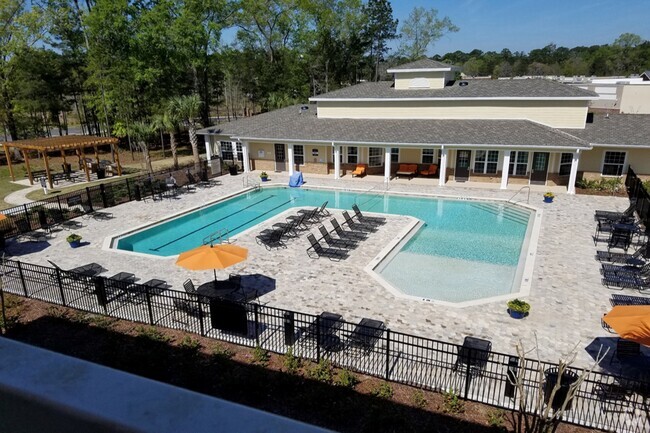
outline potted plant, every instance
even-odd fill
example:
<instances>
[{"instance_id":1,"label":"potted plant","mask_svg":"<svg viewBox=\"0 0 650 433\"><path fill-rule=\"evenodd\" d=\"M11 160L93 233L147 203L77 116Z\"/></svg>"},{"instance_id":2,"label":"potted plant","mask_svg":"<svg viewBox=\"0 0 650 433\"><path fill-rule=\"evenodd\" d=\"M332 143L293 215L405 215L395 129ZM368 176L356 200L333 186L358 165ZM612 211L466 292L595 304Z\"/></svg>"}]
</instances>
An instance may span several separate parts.
<instances>
[{"instance_id":1,"label":"potted plant","mask_svg":"<svg viewBox=\"0 0 650 433\"><path fill-rule=\"evenodd\" d=\"M262 182L266 182L268 179L268 174L264 171L260 173L260 177L262 181Z\"/></svg>"},{"instance_id":2,"label":"potted plant","mask_svg":"<svg viewBox=\"0 0 650 433\"><path fill-rule=\"evenodd\" d=\"M79 234L74 233L67 236L66 240L70 245L72 248L76 248L80 246L80 243L82 238Z\"/></svg>"},{"instance_id":3,"label":"potted plant","mask_svg":"<svg viewBox=\"0 0 650 433\"><path fill-rule=\"evenodd\" d=\"M555 196L552 192L549 191L544 194L544 202L549 203L553 202L553 200Z\"/></svg>"},{"instance_id":4,"label":"potted plant","mask_svg":"<svg viewBox=\"0 0 650 433\"><path fill-rule=\"evenodd\" d=\"M530 304L524 301L518 299L514 299L507 302L508 311L511 317L518 319L520 319L528 315L530 308Z\"/></svg>"}]
</instances>

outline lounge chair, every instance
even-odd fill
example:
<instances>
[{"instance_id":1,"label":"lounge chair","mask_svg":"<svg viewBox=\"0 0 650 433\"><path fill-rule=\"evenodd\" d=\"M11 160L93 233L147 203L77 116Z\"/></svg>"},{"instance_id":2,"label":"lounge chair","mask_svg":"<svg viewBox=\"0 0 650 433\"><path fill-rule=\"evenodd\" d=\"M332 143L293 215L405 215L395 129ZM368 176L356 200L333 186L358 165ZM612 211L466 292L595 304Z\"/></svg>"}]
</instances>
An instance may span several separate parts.
<instances>
[{"instance_id":1,"label":"lounge chair","mask_svg":"<svg viewBox=\"0 0 650 433\"><path fill-rule=\"evenodd\" d=\"M635 266L629 265L620 265L605 263L601 264L601 275L607 273L616 275L621 274L626 274L635 275L643 277L647 277L650 276L650 263L645 265L640 268Z\"/></svg>"},{"instance_id":2,"label":"lounge chair","mask_svg":"<svg viewBox=\"0 0 650 433\"><path fill-rule=\"evenodd\" d=\"M642 280L634 274L624 273L613 273L605 272L601 280L602 284L608 288L613 289L611 288L621 289L628 288L632 288L636 289L643 286L645 280ZM642 288L638 290L644 290Z\"/></svg>"},{"instance_id":3,"label":"lounge chair","mask_svg":"<svg viewBox=\"0 0 650 433\"><path fill-rule=\"evenodd\" d=\"M363 318L348 337L348 344L351 349L360 351L363 354L369 354L373 351L377 342L383 335L386 330L385 324L381 321L367 318Z\"/></svg>"},{"instance_id":4,"label":"lounge chair","mask_svg":"<svg viewBox=\"0 0 650 433\"><path fill-rule=\"evenodd\" d=\"M361 231L366 233L375 232L377 231L377 226L360 222L355 222L350 216L347 211L343 211L342 214L344 218L345 222L352 230L356 230Z\"/></svg>"},{"instance_id":5,"label":"lounge chair","mask_svg":"<svg viewBox=\"0 0 650 433\"><path fill-rule=\"evenodd\" d=\"M399 164L396 174L399 177L403 176L407 176L410 179L417 174L418 167L417 164Z\"/></svg>"},{"instance_id":6,"label":"lounge chair","mask_svg":"<svg viewBox=\"0 0 650 433\"><path fill-rule=\"evenodd\" d=\"M318 228L322 236L321 239L325 240L326 243L331 247L336 248L349 249L354 248L358 245L356 241L346 240L341 238L337 239L333 238L324 226L320 225Z\"/></svg>"},{"instance_id":7,"label":"lounge chair","mask_svg":"<svg viewBox=\"0 0 650 433\"><path fill-rule=\"evenodd\" d=\"M355 170L351 173L352 175L352 177L359 177L364 176L366 175L367 165L368 164L357 164Z\"/></svg>"},{"instance_id":8,"label":"lounge chair","mask_svg":"<svg viewBox=\"0 0 650 433\"><path fill-rule=\"evenodd\" d=\"M197 294L197 291L191 279L187 279L183 284L183 287L186 293L191 294Z\"/></svg>"},{"instance_id":9,"label":"lounge chair","mask_svg":"<svg viewBox=\"0 0 650 433\"><path fill-rule=\"evenodd\" d=\"M620 248L627 251L631 243L632 237L632 232L628 230L622 230L614 229L612 232L608 241L608 251L613 248Z\"/></svg>"},{"instance_id":10,"label":"lounge chair","mask_svg":"<svg viewBox=\"0 0 650 433\"><path fill-rule=\"evenodd\" d=\"M264 246L268 250L275 248L286 248L286 246L282 240L285 232L281 227L277 229L269 231L271 232L262 233L256 237L256 242Z\"/></svg>"},{"instance_id":11,"label":"lounge chair","mask_svg":"<svg viewBox=\"0 0 650 433\"><path fill-rule=\"evenodd\" d=\"M330 221L338 237L342 239L363 240L367 239L367 234L363 232L351 230L347 231L342 228L334 216Z\"/></svg>"},{"instance_id":12,"label":"lounge chair","mask_svg":"<svg viewBox=\"0 0 650 433\"><path fill-rule=\"evenodd\" d=\"M430 164L426 169L422 170L418 173L422 176L432 176L436 175L438 171L438 168L437 164Z\"/></svg>"},{"instance_id":13,"label":"lounge chair","mask_svg":"<svg viewBox=\"0 0 650 433\"><path fill-rule=\"evenodd\" d=\"M89 218L91 217L95 219L101 220L112 219L113 215L111 212L99 211L94 210L90 205L86 203L82 203L82 207L84 211L85 216Z\"/></svg>"},{"instance_id":14,"label":"lounge chair","mask_svg":"<svg viewBox=\"0 0 650 433\"><path fill-rule=\"evenodd\" d=\"M85 265L76 267L71 269L65 270L60 267L55 263L49 260L47 260L60 274L61 276L76 280L86 280L93 277L97 276L102 273L108 271L100 265L96 263L89 263Z\"/></svg>"},{"instance_id":15,"label":"lounge chair","mask_svg":"<svg viewBox=\"0 0 650 433\"><path fill-rule=\"evenodd\" d=\"M325 248L321 246L314 236L311 233L306 236L311 245L307 250L308 256L311 258L315 258L326 257L333 261L339 261L348 257L347 251L341 249L333 248Z\"/></svg>"},{"instance_id":16,"label":"lounge chair","mask_svg":"<svg viewBox=\"0 0 650 433\"><path fill-rule=\"evenodd\" d=\"M355 215L360 223L374 225L382 225L386 223L386 218L382 217L372 217L363 215L361 211L357 205L353 203L352 208L355 213Z\"/></svg>"},{"instance_id":17,"label":"lounge chair","mask_svg":"<svg viewBox=\"0 0 650 433\"><path fill-rule=\"evenodd\" d=\"M610 301L612 306L625 305L650 305L650 298L648 297L635 296L625 295L612 294Z\"/></svg>"},{"instance_id":18,"label":"lounge chair","mask_svg":"<svg viewBox=\"0 0 650 433\"><path fill-rule=\"evenodd\" d=\"M632 254L620 253L605 251L596 251L596 259L601 262L622 263L627 263L631 259L637 259L641 260L645 259L647 252L648 245L645 244Z\"/></svg>"},{"instance_id":19,"label":"lounge chair","mask_svg":"<svg viewBox=\"0 0 650 433\"><path fill-rule=\"evenodd\" d=\"M330 213L326 208L328 201L325 201L318 209L317 214L319 218L322 217L330 216ZM297 212L300 214L308 214L314 211L310 210L302 209Z\"/></svg>"},{"instance_id":20,"label":"lounge chair","mask_svg":"<svg viewBox=\"0 0 650 433\"><path fill-rule=\"evenodd\" d=\"M322 312L303 332L302 337L307 344L316 344L326 351L339 351L344 348L341 340L337 333L344 323L343 317L339 314L327 312Z\"/></svg>"},{"instance_id":21,"label":"lounge chair","mask_svg":"<svg viewBox=\"0 0 650 433\"><path fill-rule=\"evenodd\" d=\"M489 359L492 346L492 343L488 340L469 336L465 336L462 346L458 347L458 355L453 369L464 373L468 368L470 373L476 375L480 374L487 364Z\"/></svg>"},{"instance_id":22,"label":"lounge chair","mask_svg":"<svg viewBox=\"0 0 650 433\"><path fill-rule=\"evenodd\" d=\"M260 238L270 235L277 230L282 230L282 238L298 237L298 231L305 230L306 228L303 223L303 219L297 219L292 221L277 223L273 224L272 228L263 230L260 234Z\"/></svg>"},{"instance_id":23,"label":"lounge chair","mask_svg":"<svg viewBox=\"0 0 650 433\"><path fill-rule=\"evenodd\" d=\"M287 221L301 220L303 225L307 226L307 224L319 222L321 218L319 214L319 208L317 207L310 210L305 210L306 212L299 213L295 215L291 215L287 217Z\"/></svg>"},{"instance_id":24,"label":"lounge chair","mask_svg":"<svg viewBox=\"0 0 650 433\"><path fill-rule=\"evenodd\" d=\"M633 217L634 213L636 209L636 202L632 202L626 210L622 212L617 212L600 210L596 210L594 216L596 220L603 220L617 221L623 218L628 218Z\"/></svg>"},{"instance_id":25,"label":"lounge chair","mask_svg":"<svg viewBox=\"0 0 650 433\"><path fill-rule=\"evenodd\" d=\"M199 302L194 303L188 300L180 299L173 299L174 309L172 316L172 320L180 323L189 324L189 317L200 318L202 315L201 307ZM179 313L183 313L179 317Z\"/></svg>"}]
</instances>

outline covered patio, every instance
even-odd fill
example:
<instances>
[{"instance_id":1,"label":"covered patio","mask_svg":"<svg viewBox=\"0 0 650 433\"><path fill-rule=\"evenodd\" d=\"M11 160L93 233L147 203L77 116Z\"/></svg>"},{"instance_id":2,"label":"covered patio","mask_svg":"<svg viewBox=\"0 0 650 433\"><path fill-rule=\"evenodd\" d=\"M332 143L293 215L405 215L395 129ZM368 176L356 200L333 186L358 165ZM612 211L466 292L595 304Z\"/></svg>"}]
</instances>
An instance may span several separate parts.
<instances>
[{"instance_id":1,"label":"covered patio","mask_svg":"<svg viewBox=\"0 0 650 433\"><path fill-rule=\"evenodd\" d=\"M110 137L82 136L77 135L70 135L57 137L32 139L7 142L2 142L7 160L9 171L12 181L16 180L11 157L10 148L19 149L23 157L27 176L32 186L37 173L30 167L30 152L36 151L42 157L45 168L44 176L47 180L49 188L53 188L54 180L61 178L71 178L71 165L65 159L71 155L66 155L66 150L73 150L80 163L80 167L85 173L86 181L90 182L90 171L95 167L101 167L98 150L99 146L110 145L110 149L117 175L121 176L122 172L119 156L115 146L118 142L118 138ZM63 159L62 172L58 173L53 172L50 166L49 153L58 152ZM96 163L92 163L92 159L86 157L85 149L92 148Z\"/></svg>"}]
</instances>

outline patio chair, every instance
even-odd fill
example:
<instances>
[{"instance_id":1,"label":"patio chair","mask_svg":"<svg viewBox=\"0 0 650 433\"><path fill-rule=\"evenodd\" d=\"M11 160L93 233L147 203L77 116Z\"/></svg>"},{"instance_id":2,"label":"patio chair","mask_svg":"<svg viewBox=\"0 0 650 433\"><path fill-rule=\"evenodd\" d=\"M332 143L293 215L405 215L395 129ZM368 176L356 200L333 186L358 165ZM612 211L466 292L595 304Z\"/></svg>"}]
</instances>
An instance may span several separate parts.
<instances>
[{"instance_id":1,"label":"patio chair","mask_svg":"<svg viewBox=\"0 0 650 433\"><path fill-rule=\"evenodd\" d=\"M186 293L191 294L197 294L197 292L196 288L190 278L183 283L183 287Z\"/></svg>"},{"instance_id":2,"label":"patio chair","mask_svg":"<svg viewBox=\"0 0 650 433\"><path fill-rule=\"evenodd\" d=\"M612 306L625 305L650 305L650 298L646 297L625 295L612 294L610 301Z\"/></svg>"},{"instance_id":3,"label":"patio chair","mask_svg":"<svg viewBox=\"0 0 650 433\"><path fill-rule=\"evenodd\" d=\"M173 299L174 309L172 316L172 320L176 322L187 324L189 323L189 317L198 318L202 317L201 307L199 302L194 303L188 300L180 299Z\"/></svg>"},{"instance_id":4,"label":"patio chair","mask_svg":"<svg viewBox=\"0 0 650 433\"><path fill-rule=\"evenodd\" d=\"M311 233L306 236L311 245L307 250L308 256L313 259L315 258L326 257L333 261L339 261L348 257L347 251L341 249L333 248L325 248L321 246L314 236Z\"/></svg>"},{"instance_id":5,"label":"patio chair","mask_svg":"<svg viewBox=\"0 0 650 433\"><path fill-rule=\"evenodd\" d=\"M438 171L438 167L437 164L431 164L425 169L420 171L420 175L425 176L432 176L436 175Z\"/></svg>"},{"instance_id":6,"label":"patio chair","mask_svg":"<svg viewBox=\"0 0 650 433\"><path fill-rule=\"evenodd\" d=\"M621 253L605 251L596 251L596 259L601 262L622 263L627 263L631 259L635 259L644 260L647 254L648 246L649 245L645 244L632 254Z\"/></svg>"},{"instance_id":7,"label":"patio chair","mask_svg":"<svg viewBox=\"0 0 650 433\"><path fill-rule=\"evenodd\" d=\"M330 213L326 208L328 201L325 201L318 209L317 213L318 217L323 217L330 216ZM300 214L307 214L314 211L311 210L302 209L297 212Z\"/></svg>"},{"instance_id":8,"label":"patio chair","mask_svg":"<svg viewBox=\"0 0 650 433\"><path fill-rule=\"evenodd\" d=\"M111 212L99 211L94 210L90 205L86 203L82 203L81 205L84 211L84 217L91 218L91 217L95 219L100 220L112 219L113 215Z\"/></svg>"},{"instance_id":9,"label":"patio chair","mask_svg":"<svg viewBox=\"0 0 650 433\"><path fill-rule=\"evenodd\" d=\"M623 274L635 275L637 276L646 277L650 276L650 263L646 264L641 267L638 267L630 265L619 265L607 263L603 263L601 266L601 274L607 273L616 275Z\"/></svg>"},{"instance_id":10,"label":"patio chair","mask_svg":"<svg viewBox=\"0 0 650 433\"><path fill-rule=\"evenodd\" d=\"M418 168L417 164L399 164L398 169L396 173L397 177L407 176L410 180L414 175L416 177Z\"/></svg>"},{"instance_id":11,"label":"patio chair","mask_svg":"<svg viewBox=\"0 0 650 433\"><path fill-rule=\"evenodd\" d=\"M336 219L336 218L332 217L330 221L338 237L342 239L358 240L359 241L367 239L367 234L362 232L358 231L351 230L347 231L342 228Z\"/></svg>"},{"instance_id":12,"label":"patio chair","mask_svg":"<svg viewBox=\"0 0 650 433\"><path fill-rule=\"evenodd\" d=\"M636 209L636 203L634 200L625 211L621 212L617 212L600 210L596 210L594 216L596 220L602 220L617 221L623 218L628 218L633 217L634 213Z\"/></svg>"},{"instance_id":13,"label":"patio chair","mask_svg":"<svg viewBox=\"0 0 650 433\"><path fill-rule=\"evenodd\" d=\"M326 243L331 247L335 248L350 249L354 248L358 245L356 241L347 240L343 239L337 239L333 238L324 226L320 225L318 228L322 236L321 239L325 240Z\"/></svg>"},{"instance_id":14,"label":"patio chair","mask_svg":"<svg viewBox=\"0 0 650 433\"><path fill-rule=\"evenodd\" d=\"M85 265L66 270L61 268L55 263L49 260L46 260L57 270L49 276L56 278L57 272L62 278L66 278L77 281L89 281L93 277L97 276L107 271L107 269L96 263L89 263Z\"/></svg>"},{"instance_id":15,"label":"patio chair","mask_svg":"<svg viewBox=\"0 0 650 433\"><path fill-rule=\"evenodd\" d=\"M256 236L256 241L259 245L263 245L267 250L283 248L287 248L283 241L285 230L282 228L278 228L270 231L265 231Z\"/></svg>"},{"instance_id":16,"label":"patio chair","mask_svg":"<svg viewBox=\"0 0 650 433\"><path fill-rule=\"evenodd\" d=\"M35 230L31 229L28 221L24 219L18 219L14 221L14 222L19 232L15 239L20 240L25 240L31 242L47 242L48 239L52 237L52 235L50 232L42 230Z\"/></svg>"},{"instance_id":17,"label":"patio chair","mask_svg":"<svg viewBox=\"0 0 650 433\"><path fill-rule=\"evenodd\" d=\"M386 330L385 324L381 321L367 318L363 318L348 337L347 339L349 347L353 350L358 352L363 355L367 355L373 352L376 344L381 338Z\"/></svg>"},{"instance_id":18,"label":"patio chair","mask_svg":"<svg viewBox=\"0 0 650 433\"><path fill-rule=\"evenodd\" d=\"M480 374L487 364L490 354L492 345L491 341L479 338L469 336L465 336L462 346L458 347L458 355L453 369L456 371L463 369L469 369L470 374Z\"/></svg>"},{"instance_id":19,"label":"patio chair","mask_svg":"<svg viewBox=\"0 0 650 433\"><path fill-rule=\"evenodd\" d=\"M360 222L356 222L352 219L347 211L343 211L342 216L344 217L345 223L350 229L360 231L366 233L377 232L377 226L369 224Z\"/></svg>"},{"instance_id":20,"label":"patio chair","mask_svg":"<svg viewBox=\"0 0 650 433\"><path fill-rule=\"evenodd\" d=\"M329 352L335 352L340 351L344 347L337 333L344 323L343 317L339 314L327 312L322 312L303 332L301 336L308 345L316 344L321 348Z\"/></svg>"},{"instance_id":21,"label":"patio chair","mask_svg":"<svg viewBox=\"0 0 650 433\"><path fill-rule=\"evenodd\" d=\"M262 235L265 232L274 230L279 229L283 229L286 235L290 233L293 233L297 235L297 231L302 230L308 229L305 223L305 219L307 218L307 214L301 214L298 218L288 219L284 222L276 223L272 225L272 229L268 229L261 232Z\"/></svg>"},{"instance_id":22,"label":"patio chair","mask_svg":"<svg viewBox=\"0 0 650 433\"><path fill-rule=\"evenodd\" d=\"M612 289L613 288L621 290L625 288L636 288L640 285L640 281L637 276L626 273L617 274L605 272L601 280L602 284L608 288Z\"/></svg>"},{"instance_id":23,"label":"patio chair","mask_svg":"<svg viewBox=\"0 0 650 433\"><path fill-rule=\"evenodd\" d=\"M357 205L353 203L352 208L358 221L364 224L377 225L382 225L386 223L386 218L382 217L372 217L363 215L361 211Z\"/></svg>"},{"instance_id":24,"label":"patio chair","mask_svg":"<svg viewBox=\"0 0 650 433\"><path fill-rule=\"evenodd\" d=\"M317 207L310 210L306 210L306 212L295 214L297 215L291 215L287 217L287 221L301 220L303 225L307 226L309 224L320 222L321 218L319 214L319 208Z\"/></svg>"},{"instance_id":25,"label":"patio chair","mask_svg":"<svg viewBox=\"0 0 650 433\"><path fill-rule=\"evenodd\" d=\"M632 237L632 232L627 230L622 230L614 229L612 232L608 241L608 251L613 248L620 248L626 251L628 250L631 243Z\"/></svg>"},{"instance_id":26,"label":"patio chair","mask_svg":"<svg viewBox=\"0 0 650 433\"><path fill-rule=\"evenodd\" d=\"M357 164L355 170L351 172L352 177L361 177L366 175L367 165L368 164Z\"/></svg>"}]
</instances>

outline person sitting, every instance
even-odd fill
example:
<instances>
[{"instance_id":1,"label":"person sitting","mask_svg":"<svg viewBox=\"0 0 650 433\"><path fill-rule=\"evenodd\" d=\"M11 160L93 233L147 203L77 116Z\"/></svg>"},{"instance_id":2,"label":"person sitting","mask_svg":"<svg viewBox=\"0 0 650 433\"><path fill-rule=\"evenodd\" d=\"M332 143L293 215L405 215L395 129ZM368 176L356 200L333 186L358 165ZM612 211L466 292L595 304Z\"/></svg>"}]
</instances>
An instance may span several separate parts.
<instances>
[{"instance_id":1,"label":"person sitting","mask_svg":"<svg viewBox=\"0 0 650 433\"><path fill-rule=\"evenodd\" d=\"M178 187L177 182L175 178L171 172L166 180L166 183L165 181L168 190L175 191Z\"/></svg>"}]
</instances>

